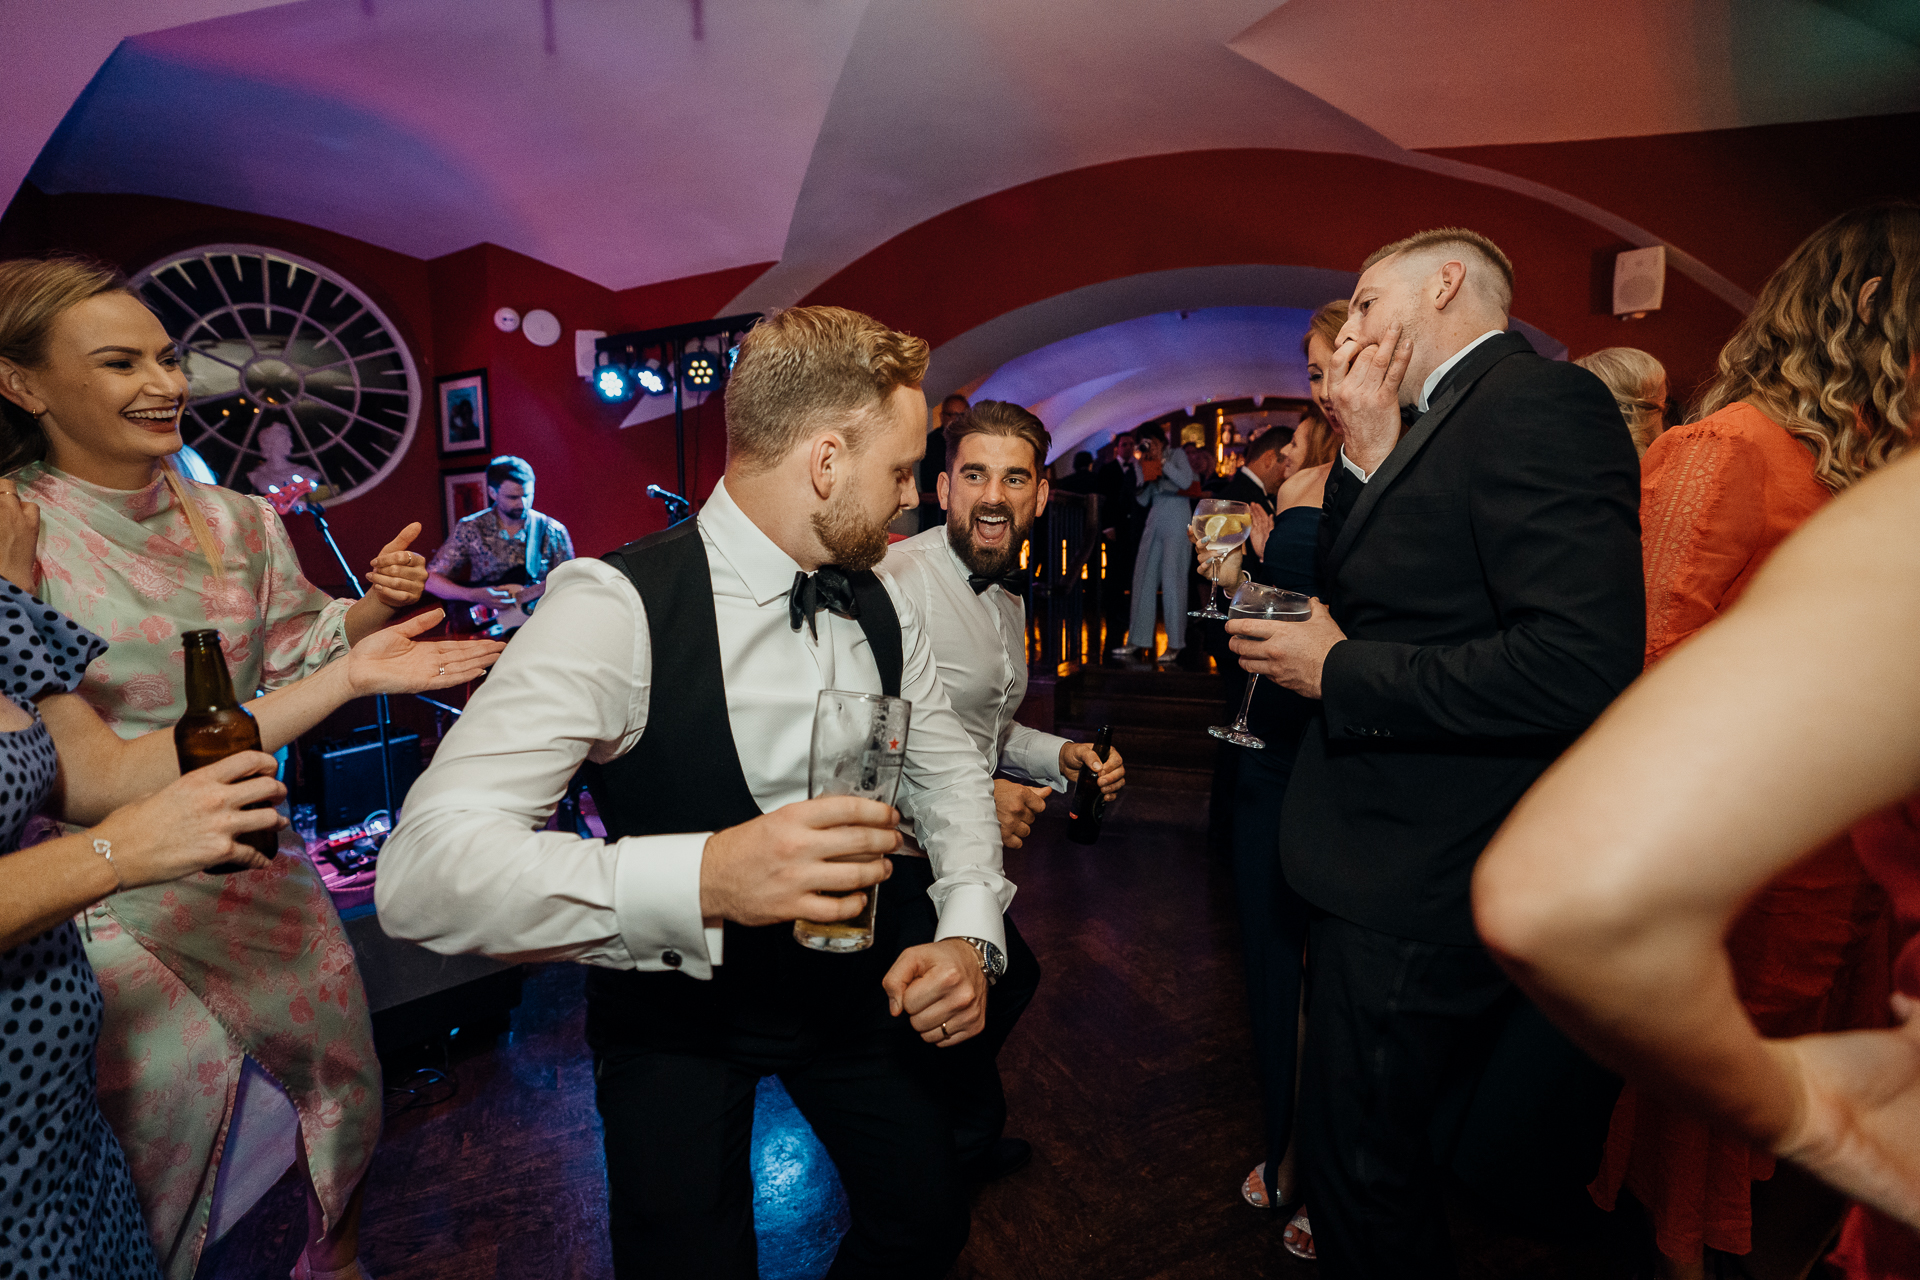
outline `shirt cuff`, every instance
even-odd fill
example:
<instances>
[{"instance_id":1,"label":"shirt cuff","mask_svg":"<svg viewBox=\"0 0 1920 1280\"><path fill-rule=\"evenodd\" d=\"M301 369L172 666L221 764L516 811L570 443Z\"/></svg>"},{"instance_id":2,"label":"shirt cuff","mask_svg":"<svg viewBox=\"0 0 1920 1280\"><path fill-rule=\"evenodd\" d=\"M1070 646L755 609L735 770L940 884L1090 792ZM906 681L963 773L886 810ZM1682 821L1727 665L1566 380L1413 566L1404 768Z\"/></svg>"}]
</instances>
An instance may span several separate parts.
<instances>
[{"instance_id":1,"label":"shirt cuff","mask_svg":"<svg viewBox=\"0 0 1920 1280\"><path fill-rule=\"evenodd\" d=\"M687 833L627 838L619 842L614 884L614 915L623 940L637 970L644 972L677 971L705 981L722 961L719 939L723 929L707 929L700 910L699 885L704 847L711 833Z\"/></svg>"},{"instance_id":2,"label":"shirt cuff","mask_svg":"<svg viewBox=\"0 0 1920 1280\"><path fill-rule=\"evenodd\" d=\"M1006 947L1003 917L997 895L984 885L964 883L952 886L939 910L935 941L956 937L977 938L991 943L1004 954Z\"/></svg>"},{"instance_id":3,"label":"shirt cuff","mask_svg":"<svg viewBox=\"0 0 1920 1280\"><path fill-rule=\"evenodd\" d=\"M1345 453L1343 447L1340 452L1340 459L1345 469L1360 480L1364 485L1370 478L1371 473L1362 470L1358 465L1351 461Z\"/></svg>"},{"instance_id":4,"label":"shirt cuff","mask_svg":"<svg viewBox=\"0 0 1920 1280\"><path fill-rule=\"evenodd\" d=\"M1022 774L1036 784L1048 784L1058 794L1066 791L1069 782L1061 768L1060 754L1070 740L1043 731L1027 729L1010 738L1000 760L1002 768Z\"/></svg>"}]
</instances>

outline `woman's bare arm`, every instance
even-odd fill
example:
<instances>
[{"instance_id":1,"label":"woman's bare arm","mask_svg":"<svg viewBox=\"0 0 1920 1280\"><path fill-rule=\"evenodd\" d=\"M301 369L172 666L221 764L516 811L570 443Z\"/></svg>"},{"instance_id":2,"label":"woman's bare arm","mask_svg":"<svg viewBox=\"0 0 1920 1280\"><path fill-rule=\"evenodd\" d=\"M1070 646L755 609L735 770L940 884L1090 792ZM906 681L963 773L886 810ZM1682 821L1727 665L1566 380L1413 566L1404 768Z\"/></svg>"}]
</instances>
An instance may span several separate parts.
<instances>
[{"instance_id":1,"label":"woman's bare arm","mask_svg":"<svg viewBox=\"0 0 1920 1280\"><path fill-rule=\"evenodd\" d=\"M494 662L504 645L493 641L415 641L414 636L438 623L440 611L432 611L378 632L313 675L246 703L259 725L264 750L272 753L311 729L350 699L380 693L416 692L455 685L473 679ZM159 790L180 775L171 730L158 730L130 740L119 738L78 695L62 693L43 697L38 704L55 742L60 764L53 809L69 822L87 826L123 804Z\"/></svg>"},{"instance_id":2,"label":"woman's bare arm","mask_svg":"<svg viewBox=\"0 0 1920 1280\"><path fill-rule=\"evenodd\" d=\"M1920 786L1920 455L1857 486L1782 545L1739 604L1638 681L1520 803L1481 861L1474 888L1481 934L1520 984L1581 1043L1635 1081L1814 1169L1843 1189L1920 1223L1920 1028L1763 1042L1738 1002L1723 941L1730 920L1750 894L1817 845Z\"/></svg>"}]
</instances>

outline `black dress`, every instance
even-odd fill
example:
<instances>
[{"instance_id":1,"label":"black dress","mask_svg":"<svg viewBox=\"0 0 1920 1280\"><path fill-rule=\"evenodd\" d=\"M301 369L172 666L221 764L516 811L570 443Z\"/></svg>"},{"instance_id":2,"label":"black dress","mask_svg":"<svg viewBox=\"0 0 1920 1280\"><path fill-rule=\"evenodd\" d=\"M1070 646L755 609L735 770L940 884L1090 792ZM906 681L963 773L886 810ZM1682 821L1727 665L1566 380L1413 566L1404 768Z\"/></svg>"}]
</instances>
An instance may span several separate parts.
<instances>
[{"instance_id":1,"label":"black dress","mask_svg":"<svg viewBox=\"0 0 1920 1280\"><path fill-rule=\"evenodd\" d=\"M97 1105L95 1050L101 1024L102 998L74 924L68 920L0 955L0 1280L160 1280L124 1152ZM97 637L11 584L0 580L0 680L6 695L35 719L30 727L0 734L0 850L15 851L23 828L44 800L55 777L55 748L33 700L45 692L75 689L88 662L107 647Z\"/></svg>"},{"instance_id":2,"label":"black dress","mask_svg":"<svg viewBox=\"0 0 1920 1280\"><path fill-rule=\"evenodd\" d=\"M1313 714L1314 703L1263 678L1258 682L1249 714L1249 729L1267 744L1264 750L1236 748L1232 853L1256 1066L1265 1111L1266 1183L1271 1201L1278 1164L1292 1137L1297 1056L1298 1019L1308 907L1287 885L1280 869L1277 839L1281 810L1302 737ZM1280 511L1259 560L1249 565L1249 576L1264 584L1313 595L1314 567L1322 512L1320 507L1300 506Z\"/></svg>"}]
</instances>

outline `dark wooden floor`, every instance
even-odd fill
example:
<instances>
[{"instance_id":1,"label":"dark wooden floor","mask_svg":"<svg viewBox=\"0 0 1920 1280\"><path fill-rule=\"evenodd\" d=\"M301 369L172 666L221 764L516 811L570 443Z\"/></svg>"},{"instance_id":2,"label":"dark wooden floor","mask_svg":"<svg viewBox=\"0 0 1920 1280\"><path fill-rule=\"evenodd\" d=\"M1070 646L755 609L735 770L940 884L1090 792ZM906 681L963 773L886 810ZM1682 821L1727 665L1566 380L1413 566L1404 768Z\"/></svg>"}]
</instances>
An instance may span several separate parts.
<instances>
[{"instance_id":1,"label":"dark wooden floor","mask_svg":"<svg viewBox=\"0 0 1920 1280\"><path fill-rule=\"evenodd\" d=\"M1141 789L1130 795L1098 846L1083 849L1060 838L1064 813L1050 813L1026 850L1009 853L1010 875L1021 888L1013 911L1047 971L1037 998L1002 1055L1015 1133L1034 1142L1031 1166L978 1194L971 1240L954 1277L1047 1280L1313 1276L1315 1268L1284 1253L1277 1222L1241 1202L1236 1185L1257 1156L1257 1118L1227 873L1204 849L1204 792ZM511 1037L455 1063L458 1091L449 1099L392 1116L370 1177L361 1255L379 1280L525 1279L610 1276L599 1134L581 1025L580 972L564 965L534 970ZM207 1260L202 1276L234 1280L284 1275L298 1249L299 1195L289 1183L278 1190ZM1594 1263L1490 1226L1464 1211L1455 1215L1462 1274L1474 1280L1595 1275ZM799 1233L782 1237L784 1254L763 1259L763 1275L816 1276L824 1264ZM804 1158L783 1168L789 1187L810 1178Z\"/></svg>"}]
</instances>

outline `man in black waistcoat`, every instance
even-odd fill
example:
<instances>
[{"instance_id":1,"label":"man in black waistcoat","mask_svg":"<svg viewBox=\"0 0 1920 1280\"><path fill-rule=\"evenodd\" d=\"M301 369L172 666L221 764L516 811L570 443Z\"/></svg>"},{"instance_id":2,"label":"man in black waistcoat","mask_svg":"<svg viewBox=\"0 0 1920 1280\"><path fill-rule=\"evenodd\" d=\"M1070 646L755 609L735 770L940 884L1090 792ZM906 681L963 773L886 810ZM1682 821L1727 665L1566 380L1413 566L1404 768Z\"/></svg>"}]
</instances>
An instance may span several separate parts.
<instances>
[{"instance_id":1,"label":"man in black waistcoat","mask_svg":"<svg viewBox=\"0 0 1920 1280\"><path fill-rule=\"evenodd\" d=\"M916 500L915 471L924 444L926 344L839 307L777 312L746 336L727 390L728 470L695 521L555 571L545 602L435 755L384 854L376 898L385 930L441 951L587 962L588 1032L604 1129L615 1275L751 1280L757 1269L748 1155L757 1080L777 1074L836 1162L853 1218L829 1274L835 1277L940 1276L967 1238L968 1209L954 1159L952 1122L932 1056L980 1034L989 986L1005 969L1002 915L1009 899L990 778L941 688L921 614L870 571L887 549L886 525ZM826 688L898 695L913 702L898 808L849 797L805 798L816 695ZM848 919L884 878L872 949L835 955L797 946L791 921ZM582 761L609 837L602 842L542 828ZM924 857L905 857L895 823L911 816Z\"/></svg>"},{"instance_id":2,"label":"man in black waistcoat","mask_svg":"<svg viewBox=\"0 0 1920 1280\"><path fill-rule=\"evenodd\" d=\"M1476 938L1468 881L1480 852L1518 797L1640 671L1644 624L1636 462L1605 387L1583 369L1538 357L1521 334L1507 331L1512 265L1484 236L1451 227L1386 246L1366 262L1335 355L1333 399L1348 434L1327 486L1320 581L1325 600L1306 623L1229 623L1245 665L1320 703L1287 792L1278 839L1286 878L1318 912L1310 927L1308 1025L1299 1112L1312 1230L1326 1277L1452 1275L1438 1167L1460 1161L1459 1142L1500 1147L1522 1104L1588 1144L1562 1153L1553 1177L1577 1187L1592 1172L1611 1099L1580 1078L1583 1060L1526 1007ZM1585 1098L1567 1102L1552 1084L1564 1080ZM1403 406L1417 414L1396 445Z\"/></svg>"}]
</instances>

